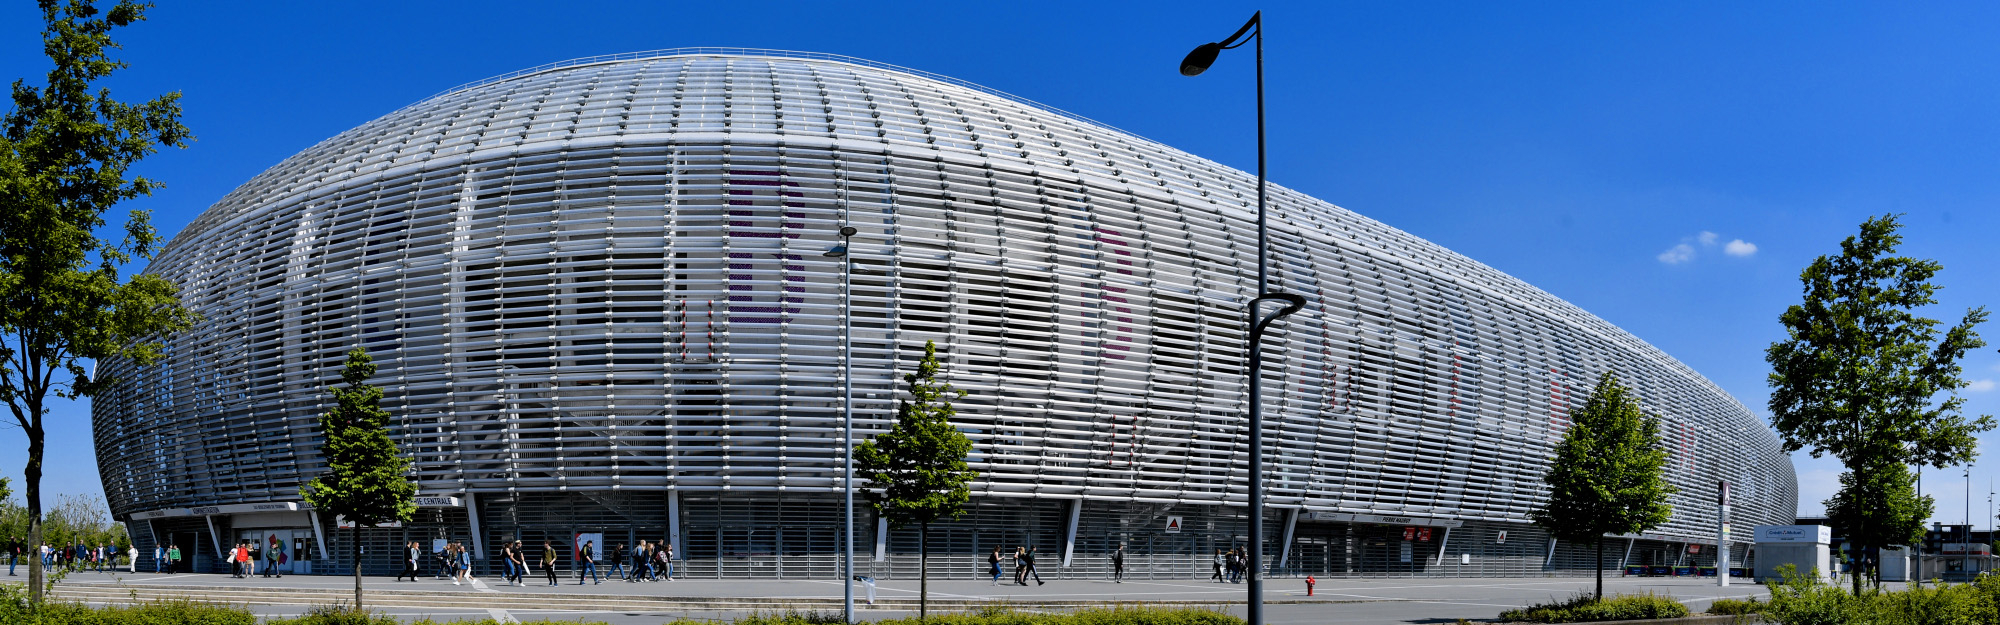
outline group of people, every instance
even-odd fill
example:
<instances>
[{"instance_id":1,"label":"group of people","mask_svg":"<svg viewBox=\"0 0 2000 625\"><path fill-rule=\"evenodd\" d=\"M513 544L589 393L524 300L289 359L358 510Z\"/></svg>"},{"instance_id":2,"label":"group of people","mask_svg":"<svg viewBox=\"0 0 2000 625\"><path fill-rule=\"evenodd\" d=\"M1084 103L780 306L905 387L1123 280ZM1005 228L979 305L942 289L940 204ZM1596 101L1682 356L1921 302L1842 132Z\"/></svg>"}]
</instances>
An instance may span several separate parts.
<instances>
[{"instance_id":1,"label":"group of people","mask_svg":"<svg viewBox=\"0 0 2000 625\"><path fill-rule=\"evenodd\" d=\"M600 559L608 566L606 575L628 582L655 581L673 581L673 568L674 552L671 544L664 542L655 543L642 540L631 550L621 543L599 554L593 541L585 541L576 552L578 583L582 586L587 576L594 584L601 584L603 579L598 576L597 567ZM551 586L557 585L553 565L556 558L549 543L545 541L542 562Z\"/></svg>"},{"instance_id":2,"label":"group of people","mask_svg":"<svg viewBox=\"0 0 2000 625\"><path fill-rule=\"evenodd\" d=\"M155 545L154 549L153 558L156 573L173 573L178 571L182 562L182 552L178 546L171 543L165 546Z\"/></svg>"},{"instance_id":3,"label":"group of people","mask_svg":"<svg viewBox=\"0 0 2000 625\"><path fill-rule=\"evenodd\" d=\"M1225 550L1217 548L1213 562L1213 573L1210 579L1218 582L1239 583L1247 570L1248 557L1246 551L1241 547Z\"/></svg>"},{"instance_id":4,"label":"group of people","mask_svg":"<svg viewBox=\"0 0 2000 625\"><path fill-rule=\"evenodd\" d=\"M105 543L94 547L82 544L59 547L43 544L36 554L45 570L64 568L71 570L94 570L98 572L116 568L119 549ZM16 568L27 552L26 543L17 538L8 543L9 575L17 575ZM136 548L127 547L132 562L127 566L136 566Z\"/></svg>"},{"instance_id":5,"label":"group of people","mask_svg":"<svg viewBox=\"0 0 2000 625\"><path fill-rule=\"evenodd\" d=\"M574 553L579 586L587 579L599 584L603 581L597 570L600 561L608 567L607 574L628 582L672 580L674 551L669 543L641 541L629 551L622 543L601 554L593 541L585 541ZM563 558L551 541L544 541L537 558L532 557L527 546L520 539L502 542L500 553L504 578L511 585L525 585L524 577L538 565L550 586L560 585L556 564ZM472 559L470 549L454 540L435 553L437 575L441 579L448 577L457 585L471 582ZM409 542L403 548L404 569L395 580L417 581L421 553L420 542Z\"/></svg>"},{"instance_id":6,"label":"group of people","mask_svg":"<svg viewBox=\"0 0 2000 625\"><path fill-rule=\"evenodd\" d=\"M462 543L455 541L446 543L433 553L436 579L450 579L455 586L472 582L470 550ZM402 546L403 568L395 580L418 581L419 567L422 552L419 541L411 541Z\"/></svg>"},{"instance_id":7,"label":"group of people","mask_svg":"<svg viewBox=\"0 0 2000 625\"><path fill-rule=\"evenodd\" d=\"M228 552L226 558L231 565L232 578L247 578L257 575L259 559L266 560L265 564L262 568L264 577L282 577L279 568L280 550L262 550L256 540L236 543ZM170 548L172 558L178 561L178 548Z\"/></svg>"},{"instance_id":8,"label":"group of people","mask_svg":"<svg viewBox=\"0 0 2000 625\"><path fill-rule=\"evenodd\" d=\"M1039 577L1035 562L1036 556L1034 547L1017 547L1012 556L1014 563L1014 582L1019 585L1027 586L1027 581L1031 575L1038 586L1046 583ZM999 547L995 547L989 557L989 572L992 577L992 585L998 586L1002 573L1003 549Z\"/></svg>"}]
</instances>

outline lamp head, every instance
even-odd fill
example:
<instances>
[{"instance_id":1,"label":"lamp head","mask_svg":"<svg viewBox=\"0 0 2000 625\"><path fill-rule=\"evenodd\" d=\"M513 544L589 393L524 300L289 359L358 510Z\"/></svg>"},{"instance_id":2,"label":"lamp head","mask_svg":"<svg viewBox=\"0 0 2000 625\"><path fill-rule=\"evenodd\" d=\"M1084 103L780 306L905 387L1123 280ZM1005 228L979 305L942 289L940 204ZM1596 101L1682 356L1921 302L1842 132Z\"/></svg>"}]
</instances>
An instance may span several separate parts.
<instances>
[{"instance_id":1,"label":"lamp head","mask_svg":"<svg viewBox=\"0 0 2000 625\"><path fill-rule=\"evenodd\" d=\"M823 253L823 257L837 258L847 256L847 245L837 245Z\"/></svg>"},{"instance_id":2,"label":"lamp head","mask_svg":"<svg viewBox=\"0 0 2000 625\"><path fill-rule=\"evenodd\" d=\"M1180 70L1181 75L1192 77L1202 73L1212 65L1222 48L1221 44L1212 42L1200 45L1188 54L1181 63Z\"/></svg>"},{"instance_id":3,"label":"lamp head","mask_svg":"<svg viewBox=\"0 0 2000 625\"><path fill-rule=\"evenodd\" d=\"M839 231L841 237L850 237L854 235L858 232L857 228L849 226L842 226Z\"/></svg>"}]
</instances>

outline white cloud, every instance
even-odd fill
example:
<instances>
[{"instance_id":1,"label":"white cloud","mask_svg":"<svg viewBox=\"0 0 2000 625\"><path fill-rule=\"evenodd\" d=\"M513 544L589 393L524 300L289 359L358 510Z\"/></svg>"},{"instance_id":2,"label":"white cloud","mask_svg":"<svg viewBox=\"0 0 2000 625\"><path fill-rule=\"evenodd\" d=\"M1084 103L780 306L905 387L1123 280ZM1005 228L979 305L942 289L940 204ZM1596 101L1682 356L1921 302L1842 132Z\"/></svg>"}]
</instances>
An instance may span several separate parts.
<instances>
[{"instance_id":1,"label":"white cloud","mask_svg":"<svg viewBox=\"0 0 2000 625\"><path fill-rule=\"evenodd\" d=\"M1724 248L1725 253L1732 256L1745 257L1753 255L1757 252L1758 248L1755 244L1744 241L1740 239L1734 239L1727 243Z\"/></svg>"},{"instance_id":2,"label":"white cloud","mask_svg":"<svg viewBox=\"0 0 2000 625\"><path fill-rule=\"evenodd\" d=\"M1981 379L1970 382L1966 389L1971 392L1986 392L1996 389L1996 382L1991 379Z\"/></svg>"},{"instance_id":3,"label":"white cloud","mask_svg":"<svg viewBox=\"0 0 2000 625\"><path fill-rule=\"evenodd\" d=\"M1698 241L1705 246L1711 246L1715 245L1719 237L1716 233L1708 231L1702 231L1697 236Z\"/></svg>"},{"instance_id":4,"label":"white cloud","mask_svg":"<svg viewBox=\"0 0 2000 625\"><path fill-rule=\"evenodd\" d=\"M1684 243L1675 246L1657 256L1658 260L1667 264L1678 264L1690 261L1694 255L1694 247Z\"/></svg>"}]
</instances>

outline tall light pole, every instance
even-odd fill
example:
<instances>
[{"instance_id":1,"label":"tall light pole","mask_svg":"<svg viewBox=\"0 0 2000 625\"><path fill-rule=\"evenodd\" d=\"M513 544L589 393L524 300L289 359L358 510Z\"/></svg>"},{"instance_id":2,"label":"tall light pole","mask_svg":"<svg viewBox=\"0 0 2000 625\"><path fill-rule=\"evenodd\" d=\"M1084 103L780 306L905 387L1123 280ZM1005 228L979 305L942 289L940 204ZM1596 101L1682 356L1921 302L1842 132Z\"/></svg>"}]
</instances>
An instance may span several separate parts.
<instances>
[{"instance_id":1,"label":"tall light pole","mask_svg":"<svg viewBox=\"0 0 2000 625\"><path fill-rule=\"evenodd\" d=\"M843 581L844 592L843 611L845 622L851 625L856 622L854 615L854 528L852 440L851 323L851 287L852 257L850 253L849 238L858 232L856 228L843 225L838 232L842 242L822 254L826 257L841 259L841 363L843 466L843 514L844 518Z\"/></svg>"},{"instance_id":2,"label":"tall light pole","mask_svg":"<svg viewBox=\"0 0 2000 625\"><path fill-rule=\"evenodd\" d=\"M1250 325L1248 340L1249 412L1248 416L1249 442L1249 519L1248 572L1246 617L1249 625L1263 625L1261 573L1263 561L1262 396L1261 370L1262 366L1261 339L1269 324L1302 308L1305 302L1302 296L1267 291L1266 152L1261 14L1259 10L1240 29L1223 41L1203 44L1191 51L1181 62L1180 74L1191 77L1201 74L1214 62L1221 51L1241 46L1252 38L1256 40L1255 76L1257 109L1257 263L1256 296L1246 307L1246 320ZM1272 312L1264 312L1268 304L1284 304Z\"/></svg>"}]
</instances>

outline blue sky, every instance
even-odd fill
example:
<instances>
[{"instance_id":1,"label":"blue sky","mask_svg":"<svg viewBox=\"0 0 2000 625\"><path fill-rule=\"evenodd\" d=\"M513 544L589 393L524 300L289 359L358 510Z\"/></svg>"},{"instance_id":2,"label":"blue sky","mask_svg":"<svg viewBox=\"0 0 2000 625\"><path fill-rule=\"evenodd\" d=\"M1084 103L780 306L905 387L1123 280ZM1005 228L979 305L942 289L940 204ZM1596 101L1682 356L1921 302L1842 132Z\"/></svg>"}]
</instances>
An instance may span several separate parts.
<instances>
[{"instance_id":1,"label":"blue sky","mask_svg":"<svg viewBox=\"0 0 2000 625\"><path fill-rule=\"evenodd\" d=\"M1971 305L2000 305L1995 238L2000 226L2000 5L1990 3L1702 2L1657 3L1310 3L1265 5L1271 179L1454 249L1575 303L1682 359L1763 416L1767 394L1762 349L1783 335L1775 317L1799 297L1797 272L1875 213L1905 213L1908 253L1944 263L1942 303L1931 315L1954 319ZM1229 2L1087 3L208 3L163 2L145 23L117 33L132 66L109 84L128 101L179 89L196 143L145 161L138 170L170 186L133 206L150 209L163 232L173 233L237 184L319 140L460 83L568 58L680 46L741 46L846 54L953 76L1046 103L1239 168L1255 167L1249 50L1228 52L1210 73L1192 80L1174 72L1179 58L1195 44L1225 37L1259 6ZM51 431L50 493L99 493L85 405L58 406ZM0 4L0 78L38 78L46 71L31 3ZM1969 361L1968 413L2000 413L2000 356L1989 346ZM1802 513L1816 513L1835 487L1838 464L1798 455ZM1961 520L1964 479L1957 469L1927 472L1926 491L1940 492L1939 519ZM24 439L12 428L0 431L0 475L20 475ZM1989 469L1976 467L1973 507L1982 518ZM2000 321L1982 329L2000 340ZM1990 452L2000 433L1980 438Z\"/></svg>"}]
</instances>

